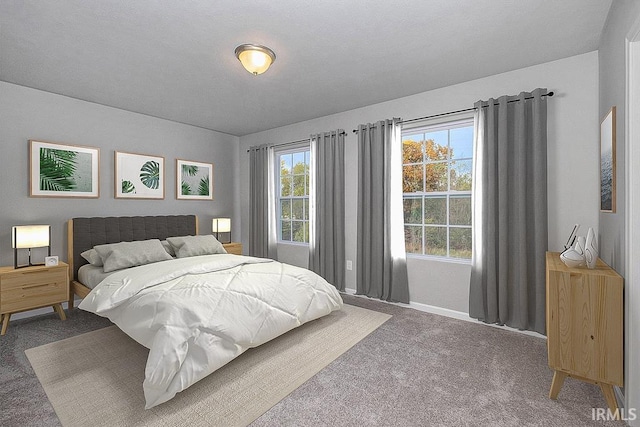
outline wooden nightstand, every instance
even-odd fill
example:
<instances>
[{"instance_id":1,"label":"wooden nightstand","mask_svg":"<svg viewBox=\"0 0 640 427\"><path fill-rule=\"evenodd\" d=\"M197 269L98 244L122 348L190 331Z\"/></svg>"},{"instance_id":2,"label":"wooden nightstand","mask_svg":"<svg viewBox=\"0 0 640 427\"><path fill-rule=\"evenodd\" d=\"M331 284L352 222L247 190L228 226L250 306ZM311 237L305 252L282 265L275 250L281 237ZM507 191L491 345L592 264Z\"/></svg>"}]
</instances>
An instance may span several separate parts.
<instances>
[{"instance_id":1,"label":"wooden nightstand","mask_svg":"<svg viewBox=\"0 0 640 427\"><path fill-rule=\"evenodd\" d=\"M226 243L222 245L229 254L242 255L242 243L232 242L230 243Z\"/></svg>"},{"instance_id":2,"label":"wooden nightstand","mask_svg":"<svg viewBox=\"0 0 640 427\"><path fill-rule=\"evenodd\" d=\"M62 261L56 266L35 266L15 269L11 267L0 267L0 316L2 320L2 327L0 335L5 335L11 314L51 305L62 320L67 320L61 304L69 299L69 286L68 265Z\"/></svg>"}]
</instances>

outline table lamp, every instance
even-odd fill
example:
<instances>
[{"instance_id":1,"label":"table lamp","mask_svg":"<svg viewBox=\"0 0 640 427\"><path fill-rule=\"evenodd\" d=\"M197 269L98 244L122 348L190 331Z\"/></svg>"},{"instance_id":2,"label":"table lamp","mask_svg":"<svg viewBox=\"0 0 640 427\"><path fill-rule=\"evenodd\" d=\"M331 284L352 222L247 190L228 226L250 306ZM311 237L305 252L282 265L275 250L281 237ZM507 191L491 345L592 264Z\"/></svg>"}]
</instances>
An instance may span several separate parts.
<instances>
[{"instance_id":1,"label":"table lamp","mask_svg":"<svg viewBox=\"0 0 640 427\"><path fill-rule=\"evenodd\" d=\"M219 236L220 233L229 233L229 241L220 243L231 243L231 230L230 226L231 222L230 218L213 218L212 225L212 231L215 235L216 239L220 241Z\"/></svg>"},{"instance_id":2,"label":"table lamp","mask_svg":"<svg viewBox=\"0 0 640 427\"><path fill-rule=\"evenodd\" d=\"M49 225L25 225L23 226L16 226L12 227L12 247L14 250L14 268L19 268L36 265L44 265L42 264L33 264L31 256L31 248L48 247L48 256L51 256L50 241L50 237L51 233ZM28 249L29 261L27 265L18 265L18 249Z\"/></svg>"}]
</instances>

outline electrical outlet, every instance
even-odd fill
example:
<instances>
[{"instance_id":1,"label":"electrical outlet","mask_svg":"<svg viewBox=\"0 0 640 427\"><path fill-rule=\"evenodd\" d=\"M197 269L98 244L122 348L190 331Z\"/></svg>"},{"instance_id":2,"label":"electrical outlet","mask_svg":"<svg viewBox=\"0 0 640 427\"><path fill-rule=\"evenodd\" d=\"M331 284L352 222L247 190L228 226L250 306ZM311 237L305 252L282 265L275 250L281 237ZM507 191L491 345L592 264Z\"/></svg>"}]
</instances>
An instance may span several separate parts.
<instances>
[{"instance_id":1,"label":"electrical outlet","mask_svg":"<svg viewBox=\"0 0 640 427\"><path fill-rule=\"evenodd\" d=\"M352 260L346 260L346 268L347 270L351 270L353 269Z\"/></svg>"}]
</instances>

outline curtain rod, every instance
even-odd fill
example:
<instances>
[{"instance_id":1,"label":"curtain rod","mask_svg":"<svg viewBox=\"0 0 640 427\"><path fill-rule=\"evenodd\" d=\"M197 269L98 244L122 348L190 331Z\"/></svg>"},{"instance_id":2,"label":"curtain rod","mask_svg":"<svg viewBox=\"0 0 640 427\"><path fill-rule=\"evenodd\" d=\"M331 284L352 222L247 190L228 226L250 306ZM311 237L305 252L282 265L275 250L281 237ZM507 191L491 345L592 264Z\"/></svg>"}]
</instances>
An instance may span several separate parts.
<instances>
[{"instance_id":1,"label":"curtain rod","mask_svg":"<svg viewBox=\"0 0 640 427\"><path fill-rule=\"evenodd\" d=\"M269 145L272 147L283 146L296 144L309 141L310 139L311 138L308 138L304 139L293 141L283 143L273 144ZM346 132L342 132L338 135L347 135L347 133ZM248 148L247 153L251 151Z\"/></svg>"},{"instance_id":2,"label":"curtain rod","mask_svg":"<svg viewBox=\"0 0 640 427\"><path fill-rule=\"evenodd\" d=\"M417 121L449 115L454 114L470 111L474 111L478 108L475 107L453 111L437 114L422 117L400 121L400 123L407 123ZM552 91L540 96L547 96L552 97L555 93ZM507 103L517 102L519 99L508 100ZM531 96L532 97L525 97L525 100L531 99L535 98ZM358 129L354 129L352 133L358 133ZM482 106L482 108L486 108L488 106ZM494 105L499 105L498 103L494 103Z\"/></svg>"}]
</instances>

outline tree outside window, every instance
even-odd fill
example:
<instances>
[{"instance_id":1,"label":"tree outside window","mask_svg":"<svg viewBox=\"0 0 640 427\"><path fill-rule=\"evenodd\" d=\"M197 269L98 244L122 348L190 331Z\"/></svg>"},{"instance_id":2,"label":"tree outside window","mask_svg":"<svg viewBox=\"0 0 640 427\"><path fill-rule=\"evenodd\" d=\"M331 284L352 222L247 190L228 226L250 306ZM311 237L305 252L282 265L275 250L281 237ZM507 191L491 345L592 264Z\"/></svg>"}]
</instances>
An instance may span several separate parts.
<instances>
[{"instance_id":1,"label":"tree outside window","mask_svg":"<svg viewBox=\"0 0 640 427\"><path fill-rule=\"evenodd\" d=\"M279 167L277 209L278 207L278 240L285 242L309 243L309 173L310 151L305 148L277 154Z\"/></svg>"},{"instance_id":2,"label":"tree outside window","mask_svg":"<svg viewBox=\"0 0 640 427\"><path fill-rule=\"evenodd\" d=\"M465 120L403 131L403 194L405 233L405 244L407 253L462 259L471 259L471 204L473 145L473 120Z\"/></svg>"}]
</instances>

